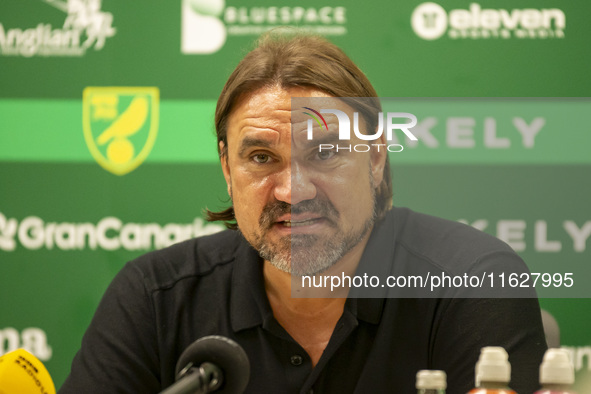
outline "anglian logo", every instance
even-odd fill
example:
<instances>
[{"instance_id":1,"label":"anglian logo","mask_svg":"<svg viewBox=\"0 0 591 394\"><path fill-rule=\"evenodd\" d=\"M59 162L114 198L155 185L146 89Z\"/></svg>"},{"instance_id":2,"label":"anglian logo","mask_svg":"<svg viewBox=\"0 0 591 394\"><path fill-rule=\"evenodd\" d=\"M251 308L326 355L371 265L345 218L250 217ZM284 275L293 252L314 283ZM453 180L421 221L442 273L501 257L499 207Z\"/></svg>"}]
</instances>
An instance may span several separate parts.
<instances>
[{"instance_id":1,"label":"anglian logo","mask_svg":"<svg viewBox=\"0 0 591 394\"><path fill-rule=\"evenodd\" d=\"M526 8L522 9L483 9L479 3L471 3L468 9L454 9L447 11L440 5L432 2L421 3L414 10L411 17L411 25L416 35L425 40L433 40L438 39L447 33L448 37L452 39L488 39L493 38L508 39L512 38L529 39L563 38L566 26L565 15L563 11L557 8L545 9Z\"/></svg>"},{"instance_id":2,"label":"anglian logo","mask_svg":"<svg viewBox=\"0 0 591 394\"><path fill-rule=\"evenodd\" d=\"M159 90L155 87L87 87L83 94L83 130L86 143L94 159L106 170L117 175L124 175L136 169L148 156L154 144L158 130L159 114Z\"/></svg>"},{"instance_id":3,"label":"anglian logo","mask_svg":"<svg viewBox=\"0 0 591 394\"><path fill-rule=\"evenodd\" d=\"M83 56L90 47L100 51L104 46L106 39L115 35L116 30L113 26L113 14L101 11L101 0L42 0L46 3L65 13L66 17L61 28L54 28L51 23L41 22L35 27L23 28L11 27L5 27L6 22L0 24L0 55L17 56L31 57L36 55L41 56ZM48 14L50 21L53 14L60 15L49 10ZM34 15L42 13L35 10ZM27 16L27 10L22 13Z\"/></svg>"}]
</instances>

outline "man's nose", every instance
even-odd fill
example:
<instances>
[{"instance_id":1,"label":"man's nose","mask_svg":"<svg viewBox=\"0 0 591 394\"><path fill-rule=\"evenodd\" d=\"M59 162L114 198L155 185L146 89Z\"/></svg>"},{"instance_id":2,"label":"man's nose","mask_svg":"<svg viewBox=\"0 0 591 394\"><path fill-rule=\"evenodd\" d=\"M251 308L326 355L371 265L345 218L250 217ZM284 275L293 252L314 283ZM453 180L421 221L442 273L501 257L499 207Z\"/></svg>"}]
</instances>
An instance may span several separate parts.
<instances>
[{"instance_id":1,"label":"man's nose","mask_svg":"<svg viewBox=\"0 0 591 394\"><path fill-rule=\"evenodd\" d=\"M305 200L310 200L316 197L316 187L312 181L310 171L303 166L294 161L287 166L277 177L274 193L276 199L293 205Z\"/></svg>"}]
</instances>

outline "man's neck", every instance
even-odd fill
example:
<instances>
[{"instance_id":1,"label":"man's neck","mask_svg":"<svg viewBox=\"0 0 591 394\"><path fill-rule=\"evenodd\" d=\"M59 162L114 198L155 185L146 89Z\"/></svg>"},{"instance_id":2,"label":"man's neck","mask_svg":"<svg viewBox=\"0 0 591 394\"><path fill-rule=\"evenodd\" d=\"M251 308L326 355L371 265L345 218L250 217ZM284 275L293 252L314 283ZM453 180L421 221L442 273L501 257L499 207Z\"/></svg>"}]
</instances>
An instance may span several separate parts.
<instances>
[{"instance_id":1,"label":"man's neck","mask_svg":"<svg viewBox=\"0 0 591 394\"><path fill-rule=\"evenodd\" d=\"M330 287L315 289L307 289L302 287L298 277L292 277L290 273L283 272L265 260L264 269L265 290L275 318L292 337L309 355L313 366L316 365L329 342L335 327L342 314L349 288L340 288L338 292L332 291ZM333 266L318 276L323 277L333 275L354 275L368 240L371 231L369 231L355 247Z\"/></svg>"},{"instance_id":2,"label":"man's neck","mask_svg":"<svg viewBox=\"0 0 591 394\"><path fill-rule=\"evenodd\" d=\"M313 312L323 305L333 304L330 299L346 299L350 288L343 287L333 288L330 278L334 276L340 278L344 275L353 277L359 264L362 255L371 233L371 228L364 236L361 241L336 263L327 270L315 275L309 275L311 281L304 280L299 276L293 276L289 273L279 270L268 261L264 261L264 277L266 294L280 300L283 306L291 310ZM308 283L314 283L316 286L309 286ZM318 286L321 282L322 286Z\"/></svg>"}]
</instances>

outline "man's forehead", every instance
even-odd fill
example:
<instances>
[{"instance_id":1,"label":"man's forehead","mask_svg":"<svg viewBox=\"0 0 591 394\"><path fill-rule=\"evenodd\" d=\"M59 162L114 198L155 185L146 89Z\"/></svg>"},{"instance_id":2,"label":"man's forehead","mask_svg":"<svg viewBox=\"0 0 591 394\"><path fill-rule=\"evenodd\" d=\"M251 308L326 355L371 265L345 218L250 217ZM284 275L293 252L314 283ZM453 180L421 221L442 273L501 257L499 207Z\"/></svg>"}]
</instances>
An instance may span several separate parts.
<instances>
[{"instance_id":1,"label":"man's forehead","mask_svg":"<svg viewBox=\"0 0 591 394\"><path fill-rule=\"evenodd\" d=\"M245 124L257 124L266 125L291 123L295 124L305 124L310 117L305 113L315 110L329 109L337 109L352 114L352 108L339 99L332 96L325 92L315 88L307 87L294 87L285 89L277 86L261 88L249 94L244 95L238 99L236 105L229 118L229 122L234 126ZM336 121L332 115L325 115L327 120Z\"/></svg>"},{"instance_id":2,"label":"man's forehead","mask_svg":"<svg viewBox=\"0 0 591 394\"><path fill-rule=\"evenodd\" d=\"M252 145L254 141L267 142L263 145L277 145L282 141L291 139L302 140L306 139L308 121L311 117L306 113L328 109L337 109L349 113L353 110L340 99L331 96L325 92L314 88L298 87L285 89L277 86L262 88L240 98L230 116L228 124L228 140L236 140L241 145L247 144ZM336 117L327 113L323 118L329 128L322 134L329 134L338 133L338 123ZM313 124L314 129L319 125Z\"/></svg>"},{"instance_id":3,"label":"man's forehead","mask_svg":"<svg viewBox=\"0 0 591 394\"><path fill-rule=\"evenodd\" d=\"M281 140L287 137L289 140L290 128L290 110L274 109L262 113L256 108L251 107L242 112L238 112L234 118L230 120L228 131L228 138L237 141L242 145L274 145L279 144ZM258 140L258 143L253 143Z\"/></svg>"},{"instance_id":4,"label":"man's forehead","mask_svg":"<svg viewBox=\"0 0 591 394\"><path fill-rule=\"evenodd\" d=\"M279 89L270 89L260 89L250 94L241 96L237 102L229 117L228 128L228 133L238 133L242 134L245 131L256 129L272 131L282 124L289 124L291 117L290 112L291 110L290 101L286 95Z\"/></svg>"},{"instance_id":5,"label":"man's forehead","mask_svg":"<svg viewBox=\"0 0 591 394\"><path fill-rule=\"evenodd\" d=\"M335 109L347 113L351 118L353 113L353 109L339 98L334 97L326 95L328 96L294 96L291 101L292 107L292 123L296 124L297 123L307 122L311 115L321 116L327 121L336 122L337 118L331 114L319 114L320 111L330 109Z\"/></svg>"},{"instance_id":6,"label":"man's forehead","mask_svg":"<svg viewBox=\"0 0 591 394\"><path fill-rule=\"evenodd\" d=\"M278 119L278 120L290 122L293 115L299 116L298 113L290 113L297 108L292 108L292 98L315 98L317 103L322 102L325 107L335 103L335 99L327 93L318 89L310 87L298 87L282 88L277 85L272 87L263 87L251 93L243 94L237 101L235 107L230 115L230 119L250 118L254 119L259 118ZM292 119L298 122L303 119Z\"/></svg>"}]
</instances>

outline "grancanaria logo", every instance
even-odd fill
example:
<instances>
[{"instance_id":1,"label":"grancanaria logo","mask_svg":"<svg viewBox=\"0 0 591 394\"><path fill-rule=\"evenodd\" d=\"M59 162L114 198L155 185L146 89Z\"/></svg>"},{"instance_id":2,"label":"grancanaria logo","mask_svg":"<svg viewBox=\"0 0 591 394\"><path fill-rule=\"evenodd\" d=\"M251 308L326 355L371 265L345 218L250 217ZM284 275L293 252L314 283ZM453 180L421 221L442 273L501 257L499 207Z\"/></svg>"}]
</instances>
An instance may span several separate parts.
<instances>
[{"instance_id":1,"label":"grancanaria logo","mask_svg":"<svg viewBox=\"0 0 591 394\"><path fill-rule=\"evenodd\" d=\"M136 169L148 156L154 144L158 130L159 112L159 90L155 87L87 87L83 94L83 129L86 142L92 156L106 170L117 175L124 175Z\"/></svg>"},{"instance_id":2,"label":"grancanaria logo","mask_svg":"<svg viewBox=\"0 0 591 394\"><path fill-rule=\"evenodd\" d=\"M311 108L307 107L301 107L312 112L322 119L323 122L325 127L325 130L328 131L328 127L327 123L322 115L317 111ZM307 112L304 112L304 114L308 115L314 119L317 122L321 129L323 127L318 118L312 114Z\"/></svg>"}]
</instances>

